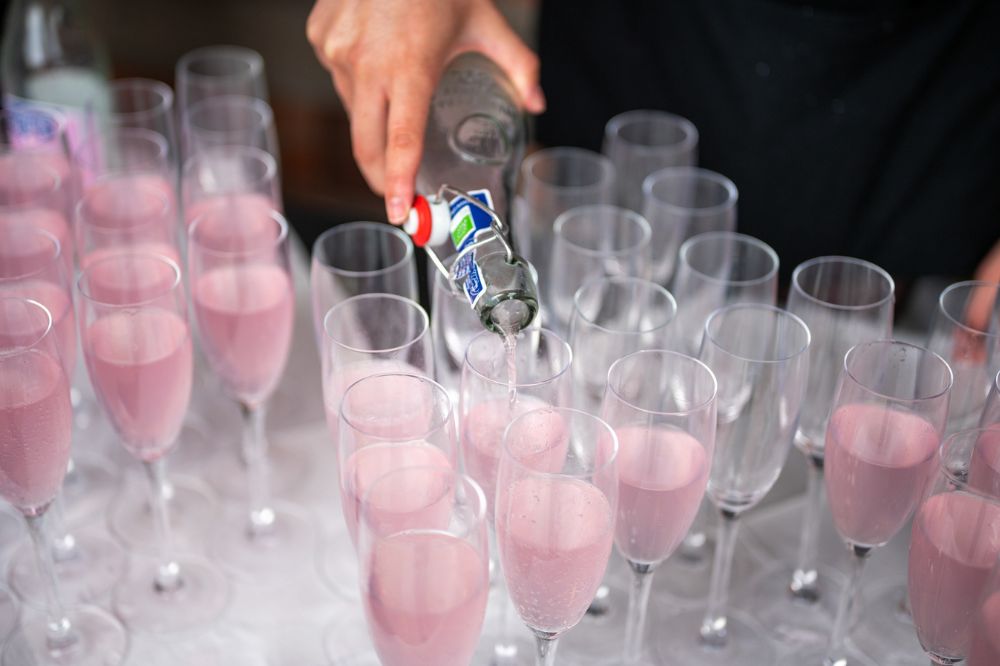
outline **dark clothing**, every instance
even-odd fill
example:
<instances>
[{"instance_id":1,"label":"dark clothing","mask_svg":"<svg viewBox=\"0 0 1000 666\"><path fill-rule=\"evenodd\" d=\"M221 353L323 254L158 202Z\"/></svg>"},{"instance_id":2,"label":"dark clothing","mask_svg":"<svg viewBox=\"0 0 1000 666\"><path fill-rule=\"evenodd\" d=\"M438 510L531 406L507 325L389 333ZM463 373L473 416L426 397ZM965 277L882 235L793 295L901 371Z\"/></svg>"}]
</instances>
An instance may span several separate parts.
<instances>
[{"instance_id":1,"label":"dark clothing","mask_svg":"<svg viewBox=\"0 0 1000 666\"><path fill-rule=\"evenodd\" d=\"M605 122L620 111L643 108L668 110L691 119L700 131L699 165L729 176L739 188L738 230L765 240L777 250L785 276L800 262L818 255L841 254L870 259L904 280L926 274L969 275L1000 235L1000 0L818 0L809 4L787 0L542 0L540 47L543 86L550 106L537 124L537 137L544 145L579 145L599 150Z\"/></svg>"}]
</instances>

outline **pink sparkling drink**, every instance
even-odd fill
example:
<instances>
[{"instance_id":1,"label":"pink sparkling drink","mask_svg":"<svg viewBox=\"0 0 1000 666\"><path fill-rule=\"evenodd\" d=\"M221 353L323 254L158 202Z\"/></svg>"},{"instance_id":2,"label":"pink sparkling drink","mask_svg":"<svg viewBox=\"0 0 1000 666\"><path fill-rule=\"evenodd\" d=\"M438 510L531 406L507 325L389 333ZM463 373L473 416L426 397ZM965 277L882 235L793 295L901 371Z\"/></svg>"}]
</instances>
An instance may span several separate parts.
<instances>
[{"instance_id":1,"label":"pink sparkling drink","mask_svg":"<svg viewBox=\"0 0 1000 666\"><path fill-rule=\"evenodd\" d=\"M914 413L874 404L858 404L841 405L831 416L826 441L825 475L830 507L837 529L846 540L861 546L878 546L885 543L902 528L923 493L928 480L935 467L939 436L931 422Z\"/></svg>"},{"instance_id":2,"label":"pink sparkling drink","mask_svg":"<svg viewBox=\"0 0 1000 666\"><path fill-rule=\"evenodd\" d=\"M424 467L449 470L453 468L450 460L442 450L426 442L368 444L354 451L344 463L341 476L341 503L344 519L353 540L357 544L358 514L361 503L374 483L389 472L408 467ZM452 495L439 475L427 475L438 482L426 483L424 478L417 475L404 475L400 491L384 498L371 509L376 521L384 521L381 531L387 531L397 515L407 515L409 521L419 517L421 525L447 524L452 504Z\"/></svg>"},{"instance_id":3,"label":"pink sparkling drink","mask_svg":"<svg viewBox=\"0 0 1000 666\"><path fill-rule=\"evenodd\" d=\"M208 213L223 211L234 219L266 219L273 210L280 210L280 206L270 197L258 193L246 192L225 194L215 194L186 204L184 217L188 227L200 217Z\"/></svg>"},{"instance_id":4,"label":"pink sparkling drink","mask_svg":"<svg viewBox=\"0 0 1000 666\"><path fill-rule=\"evenodd\" d=\"M334 370L324 383L324 407L328 429L335 443L339 438L339 414L343 395L350 386L361 379L377 374L400 374L427 375L422 370L402 360L386 359L365 359L346 364ZM398 387L399 393L393 391L393 385L379 387L388 390L388 394L374 395L370 399L380 402L385 401L397 405L405 398L404 393L408 390L405 385ZM364 400L363 396L355 400Z\"/></svg>"},{"instance_id":5,"label":"pink sparkling drink","mask_svg":"<svg viewBox=\"0 0 1000 666\"><path fill-rule=\"evenodd\" d=\"M32 514L45 507L58 493L66 471L70 453L72 418L68 384L65 373L57 360L41 351L31 350L16 355L0 356L0 495L22 512Z\"/></svg>"},{"instance_id":6,"label":"pink sparkling drink","mask_svg":"<svg viewBox=\"0 0 1000 666\"><path fill-rule=\"evenodd\" d=\"M173 444L182 424L190 396L192 375L192 345L187 322L172 312L155 307L131 312L124 310L105 315L92 322L84 333L84 351L89 372L97 394L130 453L143 461L153 461L165 455Z\"/></svg>"},{"instance_id":7,"label":"pink sparkling drink","mask_svg":"<svg viewBox=\"0 0 1000 666\"><path fill-rule=\"evenodd\" d=\"M16 297L33 299L47 308L52 316L54 332L61 359L67 376L72 376L76 366L77 349L76 322L72 301L64 288L45 279L27 278L7 283L0 282L0 297Z\"/></svg>"},{"instance_id":8,"label":"pink sparkling drink","mask_svg":"<svg viewBox=\"0 0 1000 666\"><path fill-rule=\"evenodd\" d=\"M674 429L630 426L616 429L619 441L619 493L615 540L620 553L630 561L645 564L655 564L670 556L681 542L694 520L706 488L710 464L703 445L688 433Z\"/></svg>"},{"instance_id":9,"label":"pink sparkling drink","mask_svg":"<svg viewBox=\"0 0 1000 666\"><path fill-rule=\"evenodd\" d=\"M393 535L375 542L368 556L363 598L365 610L375 647L383 664L391 666L467 666L478 642L488 597L488 563L471 544L450 534L430 531L411 531Z\"/></svg>"},{"instance_id":10,"label":"pink sparkling drink","mask_svg":"<svg viewBox=\"0 0 1000 666\"><path fill-rule=\"evenodd\" d=\"M977 439L974 451L970 462L968 483L973 488L988 494L1000 496L1000 426L995 426L987 430L983 431Z\"/></svg>"},{"instance_id":11,"label":"pink sparkling drink","mask_svg":"<svg viewBox=\"0 0 1000 666\"><path fill-rule=\"evenodd\" d=\"M605 572L613 541L614 518L609 501L600 488L580 480L563 477L530 476L516 480L507 487L500 486L497 505L496 528L500 559L511 597L525 623L536 631L559 633L575 625L581 618L592 601Z\"/></svg>"},{"instance_id":12,"label":"pink sparkling drink","mask_svg":"<svg viewBox=\"0 0 1000 666\"><path fill-rule=\"evenodd\" d=\"M984 498L962 492L948 492L928 497L915 516L909 555L909 589L911 608L919 639L924 648L931 653L960 660L967 652L970 639L970 628L978 599L1000 552L1000 506Z\"/></svg>"},{"instance_id":13,"label":"pink sparkling drink","mask_svg":"<svg viewBox=\"0 0 1000 666\"><path fill-rule=\"evenodd\" d=\"M1000 592L994 592L984 600L976 616L972 631L971 643L967 660L967 666L995 666L1000 663Z\"/></svg>"},{"instance_id":14,"label":"pink sparkling drink","mask_svg":"<svg viewBox=\"0 0 1000 666\"><path fill-rule=\"evenodd\" d=\"M216 371L234 394L245 400L261 399L271 393L280 379L290 350L294 315L294 294L288 273L280 265L264 263L226 264L207 270L196 277L193 289L193 300L203 347Z\"/></svg>"}]
</instances>

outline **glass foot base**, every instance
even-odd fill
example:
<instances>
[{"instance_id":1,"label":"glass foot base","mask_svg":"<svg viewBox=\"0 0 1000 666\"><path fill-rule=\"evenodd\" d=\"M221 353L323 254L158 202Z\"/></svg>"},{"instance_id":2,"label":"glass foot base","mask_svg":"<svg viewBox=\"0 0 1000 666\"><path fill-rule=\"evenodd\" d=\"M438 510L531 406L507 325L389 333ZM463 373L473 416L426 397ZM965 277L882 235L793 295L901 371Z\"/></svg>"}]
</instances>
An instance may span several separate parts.
<instances>
[{"instance_id":1,"label":"glass foot base","mask_svg":"<svg viewBox=\"0 0 1000 666\"><path fill-rule=\"evenodd\" d=\"M323 641L326 658L331 666L382 666L371 642L362 609L358 605L352 607L351 611L340 614L336 620L324 631Z\"/></svg>"},{"instance_id":2,"label":"glass foot base","mask_svg":"<svg viewBox=\"0 0 1000 666\"><path fill-rule=\"evenodd\" d=\"M88 521L104 514L120 485L120 477L111 461L95 454L74 452L71 469L66 475L62 489L62 498L66 520L71 524Z\"/></svg>"},{"instance_id":3,"label":"glass foot base","mask_svg":"<svg viewBox=\"0 0 1000 666\"><path fill-rule=\"evenodd\" d=\"M230 596L230 586L224 574L208 561L189 556L175 558L180 567L182 583L179 589L166 593L158 591L154 583L158 562L147 558L133 560L128 574L115 589L113 603L116 612L131 630L161 633L206 628L218 618L229 604Z\"/></svg>"},{"instance_id":4,"label":"glass foot base","mask_svg":"<svg viewBox=\"0 0 1000 666\"><path fill-rule=\"evenodd\" d=\"M795 652L784 657L776 662L776 666L824 666L825 648L819 647L814 647L809 649ZM837 666L877 666L877 664L855 648L848 646L843 656L846 659L842 662L838 662Z\"/></svg>"},{"instance_id":5,"label":"glass foot base","mask_svg":"<svg viewBox=\"0 0 1000 666\"><path fill-rule=\"evenodd\" d=\"M701 666L732 666L737 664L770 665L776 661L777 651L775 646L765 634L763 629L749 617L738 611L730 611L727 621L727 638L723 645L709 645L702 641L700 634L704 613L703 609L683 613L665 618L657 624L657 637L653 638L657 652L662 659L681 664L697 664ZM806 666L809 662L801 662L798 666Z\"/></svg>"},{"instance_id":6,"label":"glass foot base","mask_svg":"<svg viewBox=\"0 0 1000 666\"><path fill-rule=\"evenodd\" d=\"M913 663L923 666L929 661L919 643L914 626L906 605L906 586L901 583L873 587L871 595L860 609L857 625L851 634L853 643L861 650L879 664L886 666L908 666Z\"/></svg>"},{"instance_id":7,"label":"glass foot base","mask_svg":"<svg viewBox=\"0 0 1000 666\"><path fill-rule=\"evenodd\" d=\"M329 589L339 596L349 601L356 602L360 601L359 584L359 577L357 565L357 555L346 527L339 521L337 532L324 536L323 541L318 551L318 569L321 579Z\"/></svg>"},{"instance_id":8,"label":"glass foot base","mask_svg":"<svg viewBox=\"0 0 1000 666\"><path fill-rule=\"evenodd\" d=\"M75 543L74 554L68 558L55 560L55 569L63 602L71 606L101 599L110 591L124 572L126 559L124 552L102 527L92 526L72 530ZM37 559L31 542L24 541L13 556L8 574L8 582L17 595L27 603L43 610L45 602L45 583L38 569Z\"/></svg>"},{"instance_id":9,"label":"glass foot base","mask_svg":"<svg viewBox=\"0 0 1000 666\"><path fill-rule=\"evenodd\" d=\"M657 568L653 584L652 596L663 600L664 606L675 610L702 607L708 597L714 553L714 540L709 539L699 551L701 556L695 558L682 556L678 551ZM742 586L760 573L763 567L757 557L741 536L736 543L733 565L731 596L739 594Z\"/></svg>"},{"instance_id":10,"label":"glass foot base","mask_svg":"<svg viewBox=\"0 0 1000 666\"><path fill-rule=\"evenodd\" d=\"M216 503L207 487L194 478L180 475L169 476L172 492L168 500L170 524L174 546L180 551L199 552L203 550L209 528L213 525ZM115 536L133 550L149 553L154 551L159 543L149 499L149 487L146 479L135 475L128 479L112 503L109 518L110 527Z\"/></svg>"},{"instance_id":11,"label":"glass foot base","mask_svg":"<svg viewBox=\"0 0 1000 666\"><path fill-rule=\"evenodd\" d=\"M277 496L288 496L307 483L314 467L308 451L290 446L283 446L279 440L270 441L271 452L268 457L269 482L272 492ZM238 444L217 451L203 469L203 477L216 493L227 499L245 500L247 496L247 469Z\"/></svg>"},{"instance_id":12,"label":"glass foot base","mask_svg":"<svg viewBox=\"0 0 1000 666\"><path fill-rule=\"evenodd\" d=\"M67 648L54 652L48 649L46 638L47 623L43 615L35 614L23 618L20 630L14 633L4 647L2 662L3 666L117 666L123 663L128 649L128 640L126 632L119 622L102 610L95 607L81 606L72 610L69 615L76 640Z\"/></svg>"},{"instance_id":13,"label":"glass foot base","mask_svg":"<svg viewBox=\"0 0 1000 666\"><path fill-rule=\"evenodd\" d=\"M275 520L270 534L255 536L250 532L248 512L233 509L225 512L215 533L212 549L214 557L234 574L247 581L254 582L266 582L276 577L286 579L290 571L301 571L303 563L312 559L316 550L314 525L304 510L288 503L275 502L272 507L275 512Z\"/></svg>"}]
</instances>

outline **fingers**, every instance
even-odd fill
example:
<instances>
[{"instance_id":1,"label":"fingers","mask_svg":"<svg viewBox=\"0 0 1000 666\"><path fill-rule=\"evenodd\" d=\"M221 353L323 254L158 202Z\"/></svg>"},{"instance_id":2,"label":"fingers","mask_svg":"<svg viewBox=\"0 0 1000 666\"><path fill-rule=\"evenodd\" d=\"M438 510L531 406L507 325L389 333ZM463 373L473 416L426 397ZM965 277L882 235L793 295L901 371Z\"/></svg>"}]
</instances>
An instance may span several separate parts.
<instances>
[{"instance_id":1,"label":"fingers","mask_svg":"<svg viewBox=\"0 0 1000 666\"><path fill-rule=\"evenodd\" d=\"M988 330L991 314L996 306L996 301L1000 296L994 288L978 288L970 300L967 310L967 323L972 327L983 331ZM1000 241L998 241L980 264L975 275L976 280L993 283L1000 283Z\"/></svg>"},{"instance_id":2,"label":"fingers","mask_svg":"<svg viewBox=\"0 0 1000 666\"><path fill-rule=\"evenodd\" d=\"M390 97L387 127L385 159L385 191L387 215L390 222L401 223L405 220L414 196L414 183L421 159L423 147L423 136L434 86L435 77L425 72L397 80Z\"/></svg>"},{"instance_id":3,"label":"fingers","mask_svg":"<svg viewBox=\"0 0 1000 666\"><path fill-rule=\"evenodd\" d=\"M543 92L539 83L539 58L516 34L492 3L486 3L480 21L475 23L477 34L474 40L475 47L497 63L507 74L513 83L526 110L535 114L542 113L545 109L546 104Z\"/></svg>"},{"instance_id":4,"label":"fingers","mask_svg":"<svg viewBox=\"0 0 1000 666\"><path fill-rule=\"evenodd\" d=\"M353 106L354 110L351 114L351 134L353 155L362 173L372 190L381 195L384 190L385 174L387 101L381 86L359 86L356 92Z\"/></svg>"}]
</instances>

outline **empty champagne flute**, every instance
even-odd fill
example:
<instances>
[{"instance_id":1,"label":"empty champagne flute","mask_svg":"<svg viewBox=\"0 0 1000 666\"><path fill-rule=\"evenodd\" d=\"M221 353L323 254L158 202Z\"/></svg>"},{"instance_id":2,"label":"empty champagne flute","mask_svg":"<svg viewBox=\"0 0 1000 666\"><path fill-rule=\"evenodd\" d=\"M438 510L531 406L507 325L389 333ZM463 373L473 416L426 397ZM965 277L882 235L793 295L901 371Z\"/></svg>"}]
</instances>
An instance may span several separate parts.
<instances>
[{"instance_id":1,"label":"empty champagne flute","mask_svg":"<svg viewBox=\"0 0 1000 666\"><path fill-rule=\"evenodd\" d=\"M548 306L553 315L551 325L558 333L567 331L573 307L573 295L580 286L595 278L621 276L648 278L651 259L649 223L635 212L611 205L589 205L568 210L557 218L554 224L554 237L550 267L552 277L548 293Z\"/></svg>"},{"instance_id":2,"label":"empty champagne flute","mask_svg":"<svg viewBox=\"0 0 1000 666\"><path fill-rule=\"evenodd\" d=\"M618 442L614 431L599 417L568 408L544 407L523 413L511 421L503 437L504 448L498 471L495 525L500 562L515 609L536 638L536 666L554 666L559 638L582 619L604 575L611 551L618 500Z\"/></svg>"},{"instance_id":3,"label":"empty champagne flute","mask_svg":"<svg viewBox=\"0 0 1000 666\"><path fill-rule=\"evenodd\" d=\"M992 666L1000 661L1000 558L994 565L992 573L980 598L980 603L972 623L970 646L966 666Z\"/></svg>"},{"instance_id":4,"label":"empty champagne flute","mask_svg":"<svg viewBox=\"0 0 1000 666\"><path fill-rule=\"evenodd\" d=\"M263 57L259 53L246 47L223 45L213 45L192 50L182 56L176 64L175 79L179 108L182 114L192 106L204 99L224 95L247 95L267 101L268 96Z\"/></svg>"},{"instance_id":5,"label":"empty champagne flute","mask_svg":"<svg viewBox=\"0 0 1000 666\"><path fill-rule=\"evenodd\" d=\"M181 181L184 221L188 227L208 210L221 206L229 209L234 216L260 217L272 210L282 211L281 194L275 159L267 152L249 146L219 146L206 149L186 160L183 167Z\"/></svg>"},{"instance_id":6,"label":"empty champagne flute","mask_svg":"<svg viewBox=\"0 0 1000 666\"><path fill-rule=\"evenodd\" d=\"M945 426L953 374L943 358L919 346L892 340L858 343L845 356L828 424L825 449L825 481L829 504L836 528L852 554L850 577L841 594L829 644L825 650L815 648L794 653L781 663L790 666L853 666L872 662L850 647L848 637L852 608L859 589L864 565L873 550L889 541L906 524L920 500L935 469L938 448Z\"/></svg>"},{"instance_id":7,"label":"empty champagne flute","mask_svg":"<svg viewBox=\"0 0 1000 666\"><path fill-rule=\"evenodd\" d=\"M701 345L705 322L710 314L717 309L734 303L757 303L773 305L776 301L779 261L777 255L771 247L756 238L732 232L708 232L688 239L680 248L678 266L671 290L678 302L678 312L674 326L679 351L696 356Z\"/></svg>"},{"instance_id":8,"label":"empty champagne flute","mask_svg":"<svg viewBox=\"0 0 1000 666\"><path fill-rule=\"evenodd\" d=\"M669 325L673 319L677 309L676 301L666 289L650 281L632 277L611 277L595 279L581 286L574 296L573 310L569 328L569 341L572 348L586 351L573 366L573 406L589 413L599 414L608 379L608 371L617 360L641 350L670 348L671 344Z\"/></svg>"},{"instance_id":9,"label":"empty champagne flute","mask_svg":"<svg viewBox=\"0 0 1000 666\"><path fill-rule=\"evenodd\" d=\"M280 156L272 109L269 104L260 98L244 95L223 95L206 98L187 108L184 126L185 155L192 156L207 148L221 146L249 146L263 150L278 160Z\"/></svg>"},{"instance_id":10,"label":"empty champagne flute","mask_svg":"<svg viewBox=\"0 0 1000 666\"><path fill-rule=\"evenodd\" d=\"M512 356L501 336L481 330L468 344L463 361L459 407L459 427L462 456L466 472L481 486L486 494L491 535L495 537L493 530L498 470L502 456L504 431L513 418L528 411L544 407L567 407L571 401L572 378L569 372L573 362L571 347L557 335L545 329L521 331L516 337ZM532 646L523 644L510 629L508 592L502 578L496 548L491 551L491 567L497 595L496 612L497 622L487 631L482 643L489 656L482 656L490 663L503 665L531 663Z\"/></svg>"},{"instance_id":11,"label":"empty champagne flute","mask_svg":"<svg viewBox=\"0 0 1000 666\"><path fill-rule=\"evenodd\" d=\"M229 591L225 577L211 563L192 555L177 555L174 550L166 489L166 457L174 447L189 403L192 374L192 347L182 275L176 263L159 255L135 252L118 254L94 263L83 269L78 281L80 334L87 367L97 396L128 453L144 464L150 485L152 512L160 553L155 563L137 556L113 594L116 612L131 627L160 633L204 626L219 616L228 603Z\"/></svg>"},{"instance_id":12,"label":"empty champagne flute","mask_svg":"<svg viewBox=\"0 0 1000 666\"><path fill-rule=\"evenodd\" d=\"M786 644L824 643L828 635L842 581L839 573L819 566L819 532L825 504L823 472L826 427L845 352L860 342L891 337L893 321L894 282L887 272L872 263L848 257L828 256L807 260L793 271L787 309L801 318L808 326L812 335L809 378L798 430L794 442L807 459L807 483L796 559L791 571L783 562L759 578L750 596L756 600L757 618L770 633ZM779 556L791 544L774 551Z\"/></svg>"},{"instance_id":13,"label":"empty champagne flute","mask_svg":"<svg viewBox=\"0 0 1000 666\"><path fill-rule=\"evenodd\" d=\"M778 478L792 444L806 390L809 365L810 331L802 320L785 310L762 304L734 304L715 311L705 324L705 333L699 357L713 372L718 380L716 441L706 494L720 512L709 597L704 611L680 614L670 624L675 627L661 644L661 652L681 662L704 664L772 664L777 652L755 620L729 608L728 596L739 518L764 498Z\"/></svg>"},{"instance_id":14,"label":"empty champagne flute","mask_svg":"<svg viewBox=\"0 0 1000 666\"><path fill-rule=\"evenodd\" d=\"M281 214L273 210L250 216L242 209L219 205L193 220L188 230L188 259L193 305L203 350L208 361L227 393L238 403L243 422L242 456L246 466L248 511L225 522L225 528L216 532L215 551L225 562L244 575L259 578L266 573L295 568L297 558L312 549L313 531L309 518L298 506L272 500L266 427L266 406L284 371L291 345L294 321L294 290L289 265L289 226Z\"/></svg>"},{"instance_id":15,"label":"empty champagne flute","mask_svg":"<svg viewBox=\"0 0 1000 666\"><path fill-rule=\"evenodd\" d=\"M30 298L46 307L52 319L52 336L57 345L66 376L71 377L77 365L77 331L69 277L66 273L58 239L42 229L23 225L2 225L0 229L0 298ZM124 569L124 553L102 530L78 526L69 531L63 509L64 498L62 490L49 511L49 529L52 534L51 545L53 565L61 582L64 601L92 601L110 590ZM43 597L45 582L38 570L30 547L22 547L13 554L8 571L9 586L24 599L31 600ZM105 465L87 456L87 463L74 471L81 475L86 470L86 481L99 484L85 489L89 496L73 499L89 504L91 509L103 512L110 497L108 490L115 480ZM71 453L70 468L74 465Z\"/></svg>"},{"instance_id":16,"label":"empty champagne flute","mask_svg":"<svg viewBox=\"0 0 1000 666\"><path fill-rule=\"evenodd\" d=\"M474 480L449 468L413 466L392 470L372 483L360 505L358 557L363 601L368 627L382 664L386 666L465 666L470 663L485 616L489 587L486 499Z\"/></svg>"},{"instance_id":17,"label":"empty champagne flute","mask_svg":"<svg viewBox=\"0 0 1000 666\"><path fill-rule=\"evenodd\" d=\"M555 147L540 150L525 158L521 165L516 195L513 203L511 224L518 252L537 269L540 284L547 284L552 276L549 269L553 238L552 230L555 220L567 210L586 205L615 203L615 180L614 167L610 160L596 152L572 147Z\"/></svg>"},{"instance_id":18,"label":"empty champagne flute","mask_svg":"<svg viewBox=\"0 0 1000 666\"><path fill-rule=\"evenodd\" d=\"M679 248L684 241L699 234L716 231L735 232L738 192L731 180L713 171L689 166L666 167L652 173L644 181L642 187L643 202L640 211L651 225L651 245L654 258L651 279L662 285L667 285L673 275Z\"/></svg>"},{"instance_id":19,"label":"empty champagne flute","mask_svg":"<svg viewBox=\"0 0 1000 666\"><path fill-rule=\"evenodd\" d=\"M317 343L323 355L323 321L328 311L339 302L360 294L377 293L395 294L415 301L419 298L412 240L397 226L376 222L359 221L337 225L321 234L313 244L310 273L312 308Z\"/></svg>"},{"instance_id":20,"label":"empty champagne flute","mask_svg":"<svg viewBox=\"0 0 1000 666\"><path fill-rule=\"evenodd\" d=\"M914 517L909 550L908 585L913 621L921 645L934 664L949 665L963 661L969 654L972 624L980 596L1000 552L1000 495L997 487L977 485L973 467L982 436L996 435L992 431L972 429L958 432L947 439L941 446L936 469L930 479L925 497Z\"/></svg>"},{"instance_id":21,"label":"empty champagne flute","mask_svg":"<svg viewBox=\"0 0 1000 666\"><path fill-rule=\"evenodd\" d=\"M124 78L111 81L102 95L104 101L93 100L84 107L96 117L89 119L89 124L92 129L108 125L118 127L143 129L153 131L165 138L168 148L168 159L175 173L179 163L177 135L174 118L174 93L168 84L159 81L143 78Z\"/></svg>"},{"instance_id":22,"label":"empty champagne flute","mask_svg":"<svg viewBox=\"0 0 1000 666\"><path fill-rule=\"evenodd\" d=\"M20 633L6 643L3 654L4 666L22 666L29 654L35 663L110 666L123 663L129 641L122 626L111 616L94 606L76 606L70 609L63 605L44 518L58 492L67 470L72 436L72 409L67 378L50 314L43 305L31 299L0 297L0 424L0 468L3 478L0 495L24 516L32 539L44 583L46 610L44 618L23 618L20 624Z\"/></svg>"},{"instance_id":23,"label":"empty champagne flute","mask_svg":"<svg viewBox=\"0 0 1000 666\"><path fill-rule=\"evenodd\" d=\"M992 386L981 416L979 422L979 426L983 428L1000 426L1000 370L994 378Z\"/></svg>"},{"instance_id":24,"label":"empty champagne flute","mask_svg":"<svg viewBox=\"0 0 1000 666\"><path fill-rule=\"evenodd\" d=\"M357 545L358 518L362 500L378 479L395 470L410 467L432 467L449 471L458 470L457 434L453 408L446 391L432 380L421 375L388 373L362 378L348 388L341 401L339 442L337 447L341 509L351 542ZM355 629L348 625L336 623L325 632L324 643L328 659L336 665L349 658L353 664L357 651ZM432 500L434 490L421 482L411 486L400 486L399 491L413 501Z\"/></svg>"},{"instance_id":25,"label":"empty champagne flute","mask_svg":"<svg viewBox=\"0 0 1000 666\"><path fill-rule=\"evenodd\" d=\"M644 110L635 110L622 113L610 119L606 124L602 151L615 165L619 205L635 211L642 211L643 197L643 182L651 173L668 166L693 166L697 164L699 135L694 125L685 118L662 111Z\"/></svg>"},{"instance_id":26,"label":"empty champagne flute","mask_svg":"<svg viewBox=\"0 0 1000 666\"><path fill-rule=\"evenodd\" d=\"M717 382L711 370L699 360L671 351L647 350L633 353L616 361L609 370L602 410L603 417L615 431L619 442L619 495L615 534L615 545L628 564L632 574L623 659L627 666L656 661L644 653L646 616L653 575L657 567L672 555L693 523L706 488L715 444Z\"/></svg>"}]
</instances>

